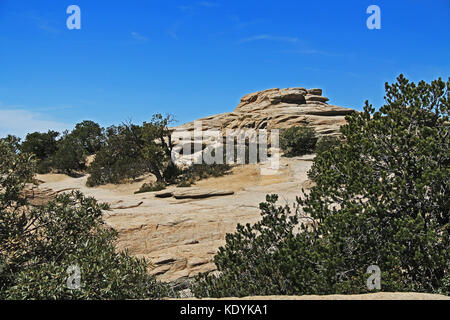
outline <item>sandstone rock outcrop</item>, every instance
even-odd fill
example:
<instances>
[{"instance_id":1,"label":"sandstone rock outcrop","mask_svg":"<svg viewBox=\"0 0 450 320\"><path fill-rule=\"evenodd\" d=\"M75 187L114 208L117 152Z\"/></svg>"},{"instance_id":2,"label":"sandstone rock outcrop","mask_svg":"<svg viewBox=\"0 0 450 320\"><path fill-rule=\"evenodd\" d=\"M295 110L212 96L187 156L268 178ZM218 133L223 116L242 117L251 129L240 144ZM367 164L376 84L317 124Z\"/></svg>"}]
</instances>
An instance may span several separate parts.
<instances>
[{"instance_id":1,"label":"sandstone rock outcrop","mask_svg":"<svg viewBox=\"0 0 450 320\"><path fill-rule=\"evenodd\" d=\"M202 130L218 130L224 133L228 129L234 130L246 128L259 129L282 129L297 125L304 126L313 126L319 135L339 135L339 127L345 123L345 116L355 111L355 110L327 104L328 99L322 95L322 90L317 88L307 90L301 87L281 89L277 88L265 90L248 94L242 97L239 104L233 112L219 114L199 119L202 123ZM172 129L175 131L194 131L194 122L190 122Z\"/></svg>"},{"instance_id":2,"label":"sandstone rock outcrop","mask_svg":"<svg viewBox=\"0 0 450 320\"><path fill-rule=\"evenodd\" d=\"M199 160L206 148L215 148L220 147L227 143L226 136L232 135L237 136L252 129L256 132L262 129L267 130L268 148L268 154L276 154L279 150L270 144L271 129L284 129L293 126L308 126L313 127L319 136L334 136L339 135L339 129L345 122L345 116L355 112L355 110L327 104L328 98L323 96L322 89L317 88L307 89L301 87L280 89L274 88L248 94L241 98L240 103L233 112L219 114L199 119L180 126L171 128L173 141L180 156L174 161L180 166L188 165ZM182 154L181 149L192 150Z\"/></svg>"},{"instance_id":3,"label":"sandstone rock outcrop","mask_svg":"<svg viewBox=\"0 0 450 320\"><path fill-rule=\"evenodd\" d=\"M27 184L22 192L24 197L26 197L31 205L37 205L35 206L45 205L47 202L55 199L58 193L59 192L56 192L50 188L40 188L39 186L29 183L31 184Z\"/></svg>"},{"instance_id":4,"label":"sandstone rock outcrop","mask_svg":"<svg viewBox=\"0 0 450 320\"><path fill-rule=\"evenodd\" d=\"M56 190L69 187L79 187L84 194L111 204L112 210L105 214L105 221L119 232L117 246L119 250L127 249L133 255L145 258L153 265L150 272L157 276L159 280L172 282L180 289L184 288L187 281L200 272L208 272L217 270L213 260L218 248L225 244L225 234L235 232L237 224L255 223L261 219L259 204L265 200L267 194L277 193L283 203L292 204L302 189L308 190L314 183L308 179L307 172L312 164L313 155L294 158L281 157L278 170L270 174L262 174L271 168L262 163L233 167L230 175L198 181L193 188L169 188L163 191L140 194L134 194L143 182L120 186L104 186L96 188L89 188L85 185L87 177L58 179L47 175L41 177L45 182L41 187ZM233 112L225 113L199 119L203 130L216 130L226 134L226 130L255 129L281 129L296 125L301 126L309 125L314 127L319 135L338 135L340 126L345 124L345 117L355 110L327 104L328 99L324 97L321 89L287 88L285 89L270 89L245 95ZM205 139L194 137L194 143L202 149L218 142L213 134ZM186 131L192 136L194 129L194 121L171 129L175 131ZM174 140L174 144L179 147L183 142Z\"/></svg>"}]
</instances>

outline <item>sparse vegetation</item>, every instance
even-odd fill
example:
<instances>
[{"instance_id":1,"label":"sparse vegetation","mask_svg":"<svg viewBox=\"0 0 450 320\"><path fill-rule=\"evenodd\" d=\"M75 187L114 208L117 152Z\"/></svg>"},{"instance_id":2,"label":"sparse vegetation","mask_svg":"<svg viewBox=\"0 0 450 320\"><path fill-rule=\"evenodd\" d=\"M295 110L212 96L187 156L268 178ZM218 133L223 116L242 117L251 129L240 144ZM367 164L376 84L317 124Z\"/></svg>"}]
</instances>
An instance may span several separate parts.
<instances>
[{"instance_id":1,"label":"sparse vegetation","mask_svg":"<svg viewBox=\"0 0 450 320\"><path fill-rule=\"evenodd\" d=\"M316 145L317 141L316 133L314 128L310 127L293 126L287 129L283 130L280 136L280 146L283 151L285 156L288 157L300 156L313 153Z\"/></svg>"},{"instance_id":2,"label":"sparse vegetation","mask_svg":"<svg viewBox=\"0 0 450 320\"><path fill-rule=\"evenodd\" d=\"M168 126L172 121L172 117L168 116L164 117L159 114L155 114L150 122L144 122L142 126L131 124L123 124L119 126L113 126L106 129L106 136L105 143L101 149L97 152L95 159L90 166L88 171L90 175L87 182L88 186L94 186L109 183L121 183L127 180L136 178L143 174L148 173L154 174L158 182L170 182L176 174L176 168L171 161L171 155L172 145L170 133Z\"/></svg>"},{"instance_id":3,"label":"sparse vegetation","mask_svg":"<svg viewBox=\"0 0 450 320\"><path fill-rule=\"evenodd\" d=\"M73 175L76 172L84 171L86 167L85 164L86 153L80 141L70 134L66 132L58 141L58 147L55 153L51 158L51 166L58 171L69 175Z\"/></svg>"},{"instance_id":4,"label":"sparse vegetation","mask_svg":"<svg viewBox=\"0 0 450 320\"><path fill-rule=\"evenodd\" d=\"M181 180L188 181L196 181L204 179L211 177L218 177L223 176L229 173L231 166L227 164L207 164L203 163L201 164L193 164L184 170L181 174Z\"/></svg>"},{"instance_id":5,"label":"sparse vegetation","mask_svg":"<svg viewBox=\"0 0 450 320\"><path fill-rule=\"evenodd\" d=\"M23 187L33 179L35 162L28 154L15 152L14 147L0 140L0 228L0 299L156 299L172 295L171 289L166 285L158 282L147 273L147 264L145 260L132 257L126 252L116 252L114 245L118 233L105 225L102 219L102 211L108 209L106 205L97 203L96 199L84 197L80 192L62 195L43 206L32 206L22 194ZM67 284L70 274L67 269L71 266L77 266L80 271L80 288L71 290Z\"/></svg>"},{"instance_id":6,"label":"sparse vegetation","mask_svg":"<svg viewBox=\"0 0 450 320\"><path fill-rule=\"evenodd\" d=\"M103 144L104 136L103 128L101 128L99 124L89 120L85 120L75 125L74 130L70 134L73 139L82 147L84 155L92 155L99 151Z\"/></svg>"},{"instance_id":7,"label":"sparse vegetation","mask_svg":"<svg viewBox=\"0 0 450 320\"><path fill-rule=\"evenodd\" d=\"M122 125L108 127L105 131L105 143L96 154L95 159L88 168L89 177L87 181L87 186L91 186L101 185L109 183L120 183L130 179L134 179L148 171L148 167L142 156L141 150L142 148L142 127L131 124L124 124Z\"/></svg>"},{"instance_id":8,"label":"sparse vegetation","mask_svg":"<svg viewBox=\"0 0 450 320\"><path fill-rule=\"evenodd\" d=\"M103 129L96 123L92 121L84 121L75 125L75 129L71 132L65 131L61 136L58 132L49 130L47 133L34 132L27 135L25 140L21 143L19 138L11 136L3 139L10 140L14 142L18 150L24 153L33 154L37 162L36 172L44 174L53 171L51 170L71 175L75 173L84 171L86 169L85 162L86 157L93 154L99 150L104 142Z\"/></svg>"},{"instance_id":9,"label":"sparse vegetation","mask_svg":"<svg viewBox=\"0 0 450 320\"><path fill-rule=\"evenodd\" d=\"M326 136L319 138L315 147L315 153L318 154L328 151L332 151L334 147L336 147L341 143L339 138L334 136Z\"/></svg>"},{"instance_id":10,"label":"sparse vegetation","mask_svg":"<svg viewBox=\"0 0 450 320\"><path fill-rule=\"evenodd\" d=\"M52 165L51 157L54 155L58 148L57 138L60 134L58 132L49 130L47 133L42 133L36 132L28 134L25 139L21 144L19 148L21 152L30 154L34 155L37 161L37 165L36 169L38 173L47 173L51 171Z\"/></svg>"},{"instance_id":11,"label":"sparse vegetation","mask_svg":"<svg viewBox=\"0 0 450 320\"><path fill-rule=\"evenodd\" d=\"M400 75L394 84L386 84L386 104L376 111L367 101L363 111L347 116L347 124L341 127L342 138L318 137L312 127L292 127L282 132L280 144L286 156L296 156L316 152L317 156L308 175L314 179L315 186L296 200L293 206L278 206L278 195L268 195L260 207L262 220L254 224L238 225L235 233L226 235L226 242L214 259L220 274L199 274L191 286L196 297L220 297L262 295L346 294L367 292L367 266L376 265L381 269L382 291L408 291L450 294L450 165L449 102L450 80L415 84ZM22 192L26 184L33 181L35 172L48 172L53 169L70 174L86 170L85 157L95 153L95 159L88 169L90 176L86 184L93 186L109 183L120 183L150 173L156 177L156 182L143 184L137 193L163 190L169 183L187 187L204 178L224 176L232 168L226 164L195 164L182 170L171 162L170 117L155 115L151 121L142 125L124 124L103 129L93 122L85 121L77 125L73 131L60 134L53 131L29 134L23 143L13 135L0 140L0 299L156 299L174 295L172 289L148 274L146 261L115 250L116 232L104 223L101 213L109 207L77 192L57 196L55 200L40 206L30 204ZM67 287L68 270L71 265L81 269L81 287L74 291Z\"/></svg>"},{"instance_id":12,"label":"sparse vegetation","mask_svg":"<svg viewBox=\"0 0 450 320\"><path fill-rule=\"evenodd\" d=\"M160 191L164 189L165 189L166 185L162 182L156 182L154 183L145 183L141 186L139 190L134 193L136 194L148 192Z\"/></svg>"}]
</instances>

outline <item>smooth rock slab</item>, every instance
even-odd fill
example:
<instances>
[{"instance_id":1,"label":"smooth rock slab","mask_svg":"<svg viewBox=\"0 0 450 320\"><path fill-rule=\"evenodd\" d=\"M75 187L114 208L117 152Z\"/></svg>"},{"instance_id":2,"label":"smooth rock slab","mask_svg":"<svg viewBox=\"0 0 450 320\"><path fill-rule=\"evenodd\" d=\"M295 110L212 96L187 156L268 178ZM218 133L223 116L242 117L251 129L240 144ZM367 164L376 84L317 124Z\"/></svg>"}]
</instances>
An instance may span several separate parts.
<instances>
[{"instance_id":1,"label":"smooth rock slab","mask_svg":"<svg viewBox=\"0 0 450 320\"><path fill-rule=\"evenodd\" d=\"M308 89L307 92L308 94L312 95L316 95L321 96L322 94L322 89L318 88L310 88L312 89Z\"/></svg>"}]
</instances>

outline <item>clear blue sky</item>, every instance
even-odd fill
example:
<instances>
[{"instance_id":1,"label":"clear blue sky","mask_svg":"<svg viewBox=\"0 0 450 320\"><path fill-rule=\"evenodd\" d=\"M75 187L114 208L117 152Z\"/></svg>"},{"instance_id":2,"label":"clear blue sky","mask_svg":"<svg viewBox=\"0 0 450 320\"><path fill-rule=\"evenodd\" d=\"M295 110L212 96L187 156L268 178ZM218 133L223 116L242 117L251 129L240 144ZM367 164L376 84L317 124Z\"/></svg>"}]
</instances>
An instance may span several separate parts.
<instances>
[{"instance_id":1,"label":"clear blue sky","mask_svg":"<svg viewBox=\"0 0 450 320\"><path fill-rule=\"evenodd\" d=\"M147 120L156 112L174 114L180 123L216 113L232 111L244 94L273 87L321 87L332 104L360 109L367 98L377 107L383 103L384 81L392 82L400 72L415 81L450 77L450 0L413 0L279 1L212 0L186 1L27 0L0 0L0 137L10 133L22 136L31 131L61 130L87 118L106 126L128 120L139 122ZM66 25L66 7L76 3L81 9L81 30L67 30ZM381 30L369 30L366 26L366 7L376 3L381 9Z\"/></svg>"}]
</instances>

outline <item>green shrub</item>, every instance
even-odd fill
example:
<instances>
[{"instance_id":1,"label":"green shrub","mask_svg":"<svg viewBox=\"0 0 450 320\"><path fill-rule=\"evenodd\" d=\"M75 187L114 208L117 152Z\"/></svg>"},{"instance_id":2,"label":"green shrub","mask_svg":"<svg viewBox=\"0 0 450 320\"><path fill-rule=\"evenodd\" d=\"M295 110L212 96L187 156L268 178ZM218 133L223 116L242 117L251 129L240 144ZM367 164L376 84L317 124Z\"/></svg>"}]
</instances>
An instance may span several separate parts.
<instances>
[{"instance_id":1,"label":"green shrub","mask_svg":"<svg viewBox=\"0 0 450 320\"><path fill-rule=\"evenodd\" d=\"M180 177L182 181L191 181L193 182L211 177L218 177L223 176L229 173L231 168L230 164L207 164L203 163L201 164L193 164L182 171L181 175Z\"/></svg>"},{"instance_id":2,"label":"green shrub","mask_svg":"<svg viewBox=\"0 0 450 320\"><path fill-rule=\"evenodd\" d=\"M3 142L10 147L13 152L18 153L20 149L20 138L13 135L8 135L4 138L2 138L1 137L0 142Z\"/></svg>"},{"instance_id":3,"label":"green shrub","mask_svg":"<svg viewBox=\"0 0 450 320\"><path fill-rule=\"evenodd\" d=\"M102 146L104 138L103 129L100 125L94 122L89 120L85 120L75 125L74 130L70 134L74 140L78 142L86 155L90 155L94 154L99 151Z\"/></svg>"},{"instance_id":4,"label":"green shrub","mask_svg":"<svg viewBox=\"0 0 450 320\"><path fill-rule=\"evenodd\" d=\"M102 211L108 209L106 205L97 203L96 199L85 197L79 192L60 195L54 200L42 206L31 206L21 193L26 183L32 181L34 173L34 163L26 153L18 154L4 142L0 142L0 183L2 187L0 191L0 299L157 299L168 296L173 296L173 292L167 285L157 282L154 277L147 273L148 264L143 260L131 256L126 252L117 252L114 245L117 238L117 232L106 225L102 219ZM67 272L70 266L80 267L80 288L71 290L67 284L69 276L74 274Z\"/></svg>"},{"instance_id":5,"label":"green shrub","mask_svg":"<svg viewBox=\"0 0 450 320\"><path fill-rule=\"evenodd\" d=\"M354 293L369 293L367 267L377 265L381 271L381 291L410 291L449 294L450 230L450 139L448 123L450 80L446 83L440 79L428 84L422 81L417 85L408 81L401 75L393 85L386 84L386 104L376 112L367 102L363 112L353 114L347 117L348 123L340 129L344 140L330 152L320 152L314 160L312 170L317 185L308 193L298 198L294 214L289 207L276 207L277 196L270 196L261 206L262 220L254 225L238 225L236 233L226 235L226 245L220 249L214 260L221 275L201 274L192 288L197 297L209 296L284 295Z\"/></svg>"},{"instance_id":6,"label":"green shrub","mask_svg":"<svg viewBox=\"0 0 450 320\"><path fill-rule=\"evenodd\" d=\"M21 152L30 154L34 155L37 161L37 172L42 174L49 173L52 167L52 157L56 152L58 148L56 137L60 136L58 132L49 130L47 133L42 133L36 132L28 134L25 139L21 144L19 148Z\"/></svg>"},{"instance_id":7,"label":"green shrub","mask_svg":"<svg viewBox=\"0 0 450 320\"><path fill-rule=\"evenodd\" d=\"M280 138L280 148L284 151L284 155L288 157L299 156L307 154L313 153L317 140L315 129L311 127L306 127L294 126L282 131Z\"/></svg>"},{"instance_id":8,"label":"green shrub","mask_svg":"<svg viewBox=\"0 0 450 320\"><path fill-rule=\"evenodd\" d=\"M339 138L338 137L330 136L324 136L319 139L315 147L315 153L318 154L322 153L322 152L334 150L332 149L337 146L341 143Z\"/></svg>"},{"instance_id":9,"label":"green shrub","mask_svg":"<svg viewBox=\"0 0 450 320\"><path fill-rule=\"evenodd\" d=\"M134 179L147 172L148 172L148 166L141 153L142 147L142 127L131 124L124 124L119 126L112 126L106 129L106 142L96 154L94 161L90 165L88 169L89 176L87 182L88 187L110 183L118 184L130 179Z\"/></svg>"},{"instance_id":10,"label":"green shrub","mask_svg":"<svg viewBox=\"0 0 450 320\"><path fill-rule=\"evenodd\" d=\"M145 183L141 186L139 190L135 192L135 194L158 191L165 189L166 187L165 183L161 182L156 182L154 183Z\"/></svg>"},{"instance_id":11,"label":"green shrub","mask_svg":"<svg viewBox=\"0 0 450 320\"><path fill-rule=\"evenodd\" d=\"M192 186L195 182L193 180L189 180L185 179L187 180L181 180L177 185L177 187L188 187Z\"/></svg>"},{"instance_id":12,"label":"green shrub","mask_svg":"<svg viewBox=\"0 0 450 320\"><path fill-rule=\"evenodd\" d=\"M172 163L171 154L173 148L171 134L168 125L173 122L173 117L169 115L164 117L160 114L155 114L150 122L144 122L142 128L142 146L141 153L143 158L147 163L149 172L155 175L158 181L172 182L177 171L176 166Z\"/></svg>"},{"instance_id":13,"label":"green shrub","mask_svg":"<svg viewBox=\"0 0 450 320\"><path fill-rule=\"evenodd\" d=\"M144 122L142 126L131 124L123 124L119 126L113 126L106 129L105 142L96 155L88 170L90 176L87 181L87 186L94 186L109 183L121 183L130 179L134 179L145 173L150 173L154 174L158 182L171 182L173 178L174 170L171 160L171 152L172 148L170 132L168 125L172 120L171 116L164 117L159 114L155 114L150 122Z\"/></svg>"},{"instance_id":14,"label":"green shrub","mask_svg":"<svg viewBox=\"0 0 450 320\"><path fill-rule=\"evenodd\" d=\"M44 160L50 157L56 152L57 148L57 142L56 138L59 136L59 132L49 130L47 133L34 132L27 135L25 139L20 146L20 150L25 153L34 154L37 160Z\"/></svg>"},{"instance_id":15,"label":"green shrub","mask_svg":"<svg viewBox=\"0 0 450 320\"><path fill-rule=\"evenodd\" d=\"M86 152L83 147L80 141L70 134L66 133L58 142L58 148L54 155L51 157L51 161L50 166L59 171L66 174L71 175L75 172L84 170L86 168L85 163Z\"/></svg>"},{"instance_id":16,"label":"green shrub","mask_svg":"<svg viewBox=\"0 0 450 320\"><path fill-rule=\"evenodd\" d=\"M53 165L53 161L50 157L50 159L41 160L37 162L36 167L36 172L40 174L46 174L52 172Z\"/></svg>"}]
</instances>

